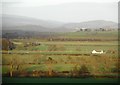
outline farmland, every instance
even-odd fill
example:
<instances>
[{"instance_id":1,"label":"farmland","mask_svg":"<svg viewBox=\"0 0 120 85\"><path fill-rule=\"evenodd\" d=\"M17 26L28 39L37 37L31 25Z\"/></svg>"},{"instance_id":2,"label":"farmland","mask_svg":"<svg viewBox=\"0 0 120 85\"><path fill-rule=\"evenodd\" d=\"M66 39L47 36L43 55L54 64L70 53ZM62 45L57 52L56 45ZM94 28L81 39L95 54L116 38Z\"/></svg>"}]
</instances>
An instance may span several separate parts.
<instances>
[{"instance_id":1,"label":"farmland","mask_svg":"<svg viewBox=\"0 0 120 85\"><path fill-rule=\"evenodd\" d=\"M2 50L2 73L4 77L71 77L76 78L91 77L95 78L99 77L101 78L105 77L110 78L117 78L119 69L118 68L118 60L119 62L118 55L118 38L117 31L107 31L103 32L81 32L61 33L56 33L52 36L44 38L20 38L10 39L11 42L15 45L15 49L6 51L7 50ZM94 50L98 50L98 51L102 50L105 52L102 54L92 54L93 49Z\"/></svg>"}]
</instances>

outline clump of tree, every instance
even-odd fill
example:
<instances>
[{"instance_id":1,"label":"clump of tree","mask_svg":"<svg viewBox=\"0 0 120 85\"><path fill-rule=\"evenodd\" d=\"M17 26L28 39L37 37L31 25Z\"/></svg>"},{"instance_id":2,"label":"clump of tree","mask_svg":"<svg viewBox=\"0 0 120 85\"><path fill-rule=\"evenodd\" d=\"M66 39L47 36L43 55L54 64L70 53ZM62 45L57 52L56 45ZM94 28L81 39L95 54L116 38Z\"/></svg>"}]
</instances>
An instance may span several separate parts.
<instances>
[{"instance_id":1,"label":"clump of tree","mask_svg":"<svg viewBox=\"0 0 120 85\"><path fill-rule=\"evenodd\" d=\"M90 71L88 69L85 65L82 65L79 71L80 77L86 78L84 77L90 77L91 75Z\"/></svg>"},{"instance_id":2,"label":"clump of tree","mask_svg":"<svg viewBox=\"0 0 120 85\"><path fill-rule=\"evenodd\" d=\"M2 50L6 50L6 51L15 49L15 45L9 40L4 38L2 40Z\"/></svg>"},{"instance_id":3,"label":"clump of tree","mask_svg":"<svg viewBox=\"0 0 120 85\"><path fill-rule=\"evenodd\" d=\"M75 65L75 66L72 71L72 73L71 71L72 77L80 77L84 78L92 76L90 72L86 66L84 65L83 65L80 67L77 66L79 65Z\"/></svg>"}]
</instances>

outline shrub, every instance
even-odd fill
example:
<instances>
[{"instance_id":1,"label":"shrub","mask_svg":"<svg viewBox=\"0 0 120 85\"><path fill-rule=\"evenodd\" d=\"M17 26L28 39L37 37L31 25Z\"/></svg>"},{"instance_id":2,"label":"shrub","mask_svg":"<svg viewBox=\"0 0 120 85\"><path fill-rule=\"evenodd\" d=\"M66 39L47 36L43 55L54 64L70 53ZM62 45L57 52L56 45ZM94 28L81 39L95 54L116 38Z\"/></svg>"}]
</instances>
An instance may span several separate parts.
<instances>
[{"instance_id":1,"label":"shrub","mask_svg":"<svg viewBox=\"0 0 120 85\"><path fill-rule=\"evenodd\" d=\"M79 77L79 69L76 64L75 66L71 72L71 77Z\"/></svg>"},{"instance_id":2,"label":"shrub","mask_svg":"<svg viewBox=\"0 0 120 85\"><path fill-rule=\"evenodd\" d=\"M71 72L71 76L74 77L82 77L83 78L92 76L91 75L91 74L87 67L84 65L83 65L80 67L79 68L76 64L75 66Z\"/></svg>"},{"instance_id":3,"label":"shrub","mask_svg":"<svg viewBox=\"0 0 120 85\"><path fill-rule=\"evenodd\" d=\"M85 65L82 65L79 71L79 76L82 77L90 77L91 75L90 71L88 69Z\"/></svg>"},{"instance_id":4,"label":"shrub","mask_svg":"<svg viewBox=\"0 0 120 85\"><path fill-rule=\"evenodd\" d=\"M7 39L2 39L2 50L6 50L6 51L15 49L15 45L10 41Z\"/></svg>"}]
</instances>

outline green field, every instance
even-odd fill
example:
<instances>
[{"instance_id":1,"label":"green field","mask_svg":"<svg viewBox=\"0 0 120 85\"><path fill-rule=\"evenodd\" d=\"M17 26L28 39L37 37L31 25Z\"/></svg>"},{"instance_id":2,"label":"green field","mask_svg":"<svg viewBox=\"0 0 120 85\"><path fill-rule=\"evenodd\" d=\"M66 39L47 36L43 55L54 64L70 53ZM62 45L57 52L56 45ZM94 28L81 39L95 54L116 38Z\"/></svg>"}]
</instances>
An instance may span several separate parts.
<instances>
[{"instance_id":1,"label":"green field","mask_svg":"<svg viewBox=\"0 0 120 85\"><path fill-rule=\"evenodd\" d=\"M3 50L2 51L2 66L3 82L9 81L8 82L16 81L21 82L31 80L31 82L41 82L48 81L53 82L53 80L55 80L59 82L66 82L72 80L75 82L85 82L85 80L89 81L90 82L109 82L107 81L113 82L117 82L118 72L119 70L117 65L119 60L118 53L118 38L117 31L107 31L103 32L78 32L62 33L54 34L57 36L53 36L50 38L37 38L15 39L11 39L11 42L13 42L15 46L15 49L7 51ZM102 54L92 54L93 49L99 51L103 50L105 52ZM64 81L63 79L56 78L49 80L49 77L63 77ZM32 77L48 77L48 79L46 78L37 78L33 79ZM88 78L88 79L84 79L82 80L81 75L82 77L84 76ZM13 77L22 77L22 79L20 78L10 78ZM71 79L74 78L75 77L79 77L78 79ZM89 75L93 77L89 79ZM111 79L103 79L106 78L106 77ZM32 78L27 78L27 77L31 77ZM68 77L67 79L65 78L64 77Z\"/></svg>"}]
</instances>

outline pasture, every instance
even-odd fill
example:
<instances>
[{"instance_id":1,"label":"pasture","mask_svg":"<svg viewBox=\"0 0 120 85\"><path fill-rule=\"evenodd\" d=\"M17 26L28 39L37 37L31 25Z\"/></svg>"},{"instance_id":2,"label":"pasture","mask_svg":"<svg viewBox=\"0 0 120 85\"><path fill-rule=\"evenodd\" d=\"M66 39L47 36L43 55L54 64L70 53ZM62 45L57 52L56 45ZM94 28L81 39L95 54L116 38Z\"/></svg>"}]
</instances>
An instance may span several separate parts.
<instances>
[{"instance_id":1,"label":"pasture","mask_svg":"<svg viewBox=\"0 0 120 85\"><path fill-rule=\"evenodd\" d=\"M103 78L104 77L117 78L118 76L118 60L119 62L118 55L118 45L117 34L118 33L109 31L107 32L95 32L97 33L89 32L82 32L84 33L79 32L63 33L59 33L55 36L47 38L40 38L12 39L11 40L14 44L15 45L15 49L7 51L2 50L2 73L4 77L91 77L95 78L99 77ZM103 54L92 54L93 49L94 50L103 50Z\"/></svg>"}]
</instances>

